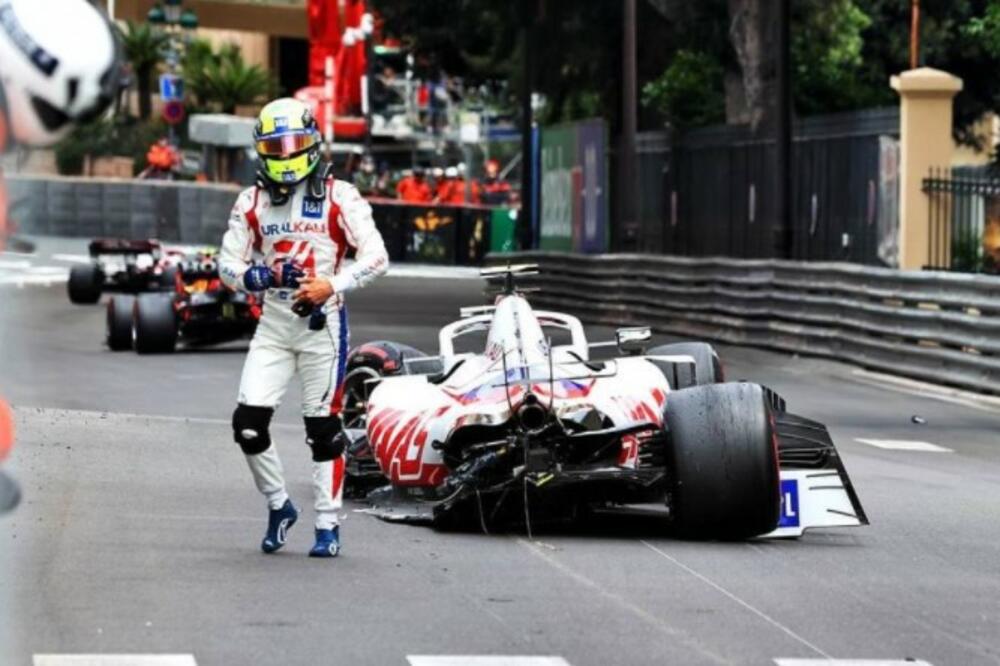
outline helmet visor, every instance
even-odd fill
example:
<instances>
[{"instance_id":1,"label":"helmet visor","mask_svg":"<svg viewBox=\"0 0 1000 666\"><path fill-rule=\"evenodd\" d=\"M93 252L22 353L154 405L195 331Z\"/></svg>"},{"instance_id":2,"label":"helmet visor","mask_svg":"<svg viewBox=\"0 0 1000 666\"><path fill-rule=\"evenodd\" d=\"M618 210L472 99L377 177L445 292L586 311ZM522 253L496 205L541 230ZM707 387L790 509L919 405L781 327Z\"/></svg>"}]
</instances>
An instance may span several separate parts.
<instances>
[{"instance_id":1,"label":"helmet visor","mask_svg":"<svg viewBox=\"0 0 1000 666\"><path fill-rule=\"evenodd\" d=\"M256 149L259 154L266 157L274 157L285 158L295 155L315 146L319 143L320 139L318 132L310 130L305 131L284 133L280 135L267 136L259 138L256 142Z\"/></svg>"}]
</instances>

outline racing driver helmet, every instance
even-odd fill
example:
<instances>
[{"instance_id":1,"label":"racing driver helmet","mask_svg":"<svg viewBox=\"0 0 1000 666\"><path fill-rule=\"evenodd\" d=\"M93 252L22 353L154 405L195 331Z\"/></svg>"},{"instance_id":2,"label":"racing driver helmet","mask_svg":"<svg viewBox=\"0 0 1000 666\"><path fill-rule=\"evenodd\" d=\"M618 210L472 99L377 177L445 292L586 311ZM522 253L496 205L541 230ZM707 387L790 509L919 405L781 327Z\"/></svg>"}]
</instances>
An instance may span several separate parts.
<instances>
[{"instance_id":1,"label":"racing driver helmet","mask_svg":"<svg viewBox=\"0 0 1000 666\"><path fill-rule=\"evenodd\" d=\"M0 112L4 112L14 142L29 146L48 146L63 138L76 123L86 123L99 117L113 101L119 84L121 60L118 41L111 25L102 12L86 0L0 0Z\"/></svg>"},{"instance_id":2,"label":"racing driver helmet","mask_svg":"<svg viewBox=\"0 0 1000 666\"><path fill-rule=\"evenodd\" d=\"M271 102L262 109L254 131L255 148L261 162L261 172L264 177L279 186L292 186L302 182L314 172L320 161L321 136L311 111L306 104L291 98L283 98Z\"/></svg>"}]
</instances>

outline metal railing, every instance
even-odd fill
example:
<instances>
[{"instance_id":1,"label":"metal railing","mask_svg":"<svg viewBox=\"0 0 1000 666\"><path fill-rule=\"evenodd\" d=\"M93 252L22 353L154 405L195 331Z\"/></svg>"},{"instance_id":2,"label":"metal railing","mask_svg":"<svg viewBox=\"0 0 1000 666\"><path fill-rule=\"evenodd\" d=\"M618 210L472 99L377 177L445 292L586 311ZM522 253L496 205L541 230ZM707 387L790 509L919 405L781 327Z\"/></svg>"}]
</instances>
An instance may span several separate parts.
<instances>
[{"instance_id":1,"label":"metal railing","mask_svg":"<svg viewBox=\"0 0 1000 666\"><path fill-rule=\"evenodd\" d=\"M929 217L929 247L926 267L931 269L970 272L1000 273L1000 177L983 168L968 168L946 169L932 169L922 188L928 197Z\"/></svg>"},{"instance_id":2,"label":"metal railing","mask_svg":"<svg viewBox=\"0 0 1000 666\"><path fill-rule=\"evenodd\" d=\"M850 264L711 258L701 259L631 255L588 256L538 252L488 256L487 263L518 262L539 263L542 272L525 283L541 289L532 299L540 306L570 311L588 322L606 324L647 324L664 333L774 349L840 360L873 369L982 392L1000 394L1000 278L942 272L907 272Z\"/></svg>"}]
</instances>

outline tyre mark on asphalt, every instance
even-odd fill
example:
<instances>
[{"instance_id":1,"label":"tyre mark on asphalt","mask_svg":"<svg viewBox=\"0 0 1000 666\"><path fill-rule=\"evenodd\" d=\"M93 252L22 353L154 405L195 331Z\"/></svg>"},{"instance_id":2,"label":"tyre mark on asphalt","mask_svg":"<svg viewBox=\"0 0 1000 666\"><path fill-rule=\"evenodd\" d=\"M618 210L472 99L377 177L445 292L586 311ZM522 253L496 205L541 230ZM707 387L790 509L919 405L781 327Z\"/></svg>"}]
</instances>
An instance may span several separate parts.
<instances>
[{"instance_id":1,"label":"tyre mark on asphalt","mask_svg":"<svg viewBox=\"0 0 1000 666\"><path fill-rule=\"evenodd\" d=\"M662 634L718 664L732 664L731 660L713 651L687 632L670 624L660 617L646 610L618 594L609 590L590 578L561 562L551 554L544 551L534 542L522 537L517 539L518 543L526 548L531 553L565 576L596 593L605 600L627 611L643 621Z\"/></svg>"},{"instance_id":2,"label":"tyre mark on asphalt","mask_svg":"<svg viewBox=\"0 0 1000 666\"><path fill-rule=\"evenodd\" d=\"M640 543L692 576L703 582L728 598L773 626L804 646L828 660L833 660L832 656L791 629L774 618L702 574L681 562L669 554L644 540L640 540Z\"/></svg>"}]
</instances>

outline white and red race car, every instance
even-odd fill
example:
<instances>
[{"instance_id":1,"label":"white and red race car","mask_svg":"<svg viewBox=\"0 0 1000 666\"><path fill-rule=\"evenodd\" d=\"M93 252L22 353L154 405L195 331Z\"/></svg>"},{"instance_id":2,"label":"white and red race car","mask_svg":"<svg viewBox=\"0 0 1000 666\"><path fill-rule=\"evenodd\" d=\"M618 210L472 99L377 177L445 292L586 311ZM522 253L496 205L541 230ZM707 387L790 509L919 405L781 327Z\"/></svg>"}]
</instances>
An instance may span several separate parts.
<instances>
[{"instance_id":1,"label":"white and red race car","mask_svg":"<svg viewBox=\"0 0 1000 666\"><path fill-rule=\"evenodd\" d=\"M616 344L589 345L581 321L563 313L535 311L515 285L515 276L536 271L531 265L484 270L485 277L504 281L494 307L464 309L461 319L440 329L438 356L431 357L403 344L381 341L364 344L351 352L345 389L349 488L372 502L372 512L385 519L482 526L572 520L593 509L622 510L657 505L677 533L707 538L738 539L760 536L798 536L810 528L864 525L867 518L825 426L787 412L782 398L767 388L748 382L724 382L721 363L710 344L696 342L665 345L645 351L649 328L618 329ZM458 352L463 341L486 333L484 353ZM593 361L590 349L617 344L621 357Z\"/></svg>"}]
</instances>

